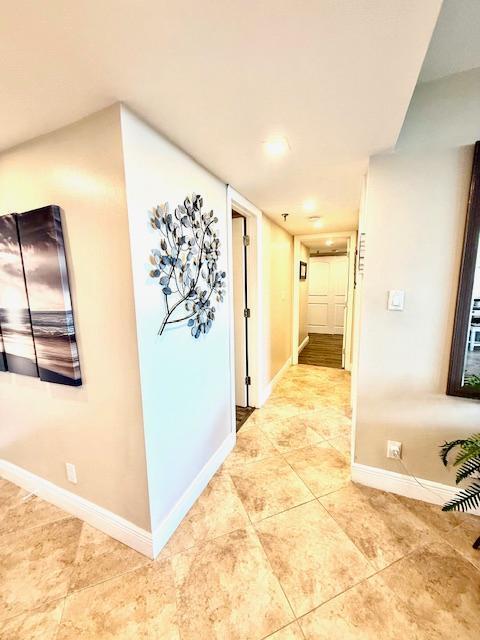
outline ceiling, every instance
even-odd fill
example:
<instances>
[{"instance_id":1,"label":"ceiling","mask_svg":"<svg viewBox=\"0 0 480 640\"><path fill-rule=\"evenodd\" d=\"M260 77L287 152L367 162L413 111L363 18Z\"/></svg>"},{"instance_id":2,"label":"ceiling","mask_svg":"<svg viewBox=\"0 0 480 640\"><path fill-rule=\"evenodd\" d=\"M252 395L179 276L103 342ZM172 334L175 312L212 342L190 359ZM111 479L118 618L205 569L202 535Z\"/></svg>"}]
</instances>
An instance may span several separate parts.
<instances>
[{"instance_id":1,"label":"ceiling","mask_svg":"<svg viewBox=\"0 0 480 640\"><path fill-rule=\"evenodd\" d=\"M83 0L79 2L18 0L3 4L0 25L0 73L2 93L0 104L0 150L64 125L120 100L223 180L229 183L282 225L281 212L291 213L285 227L296 234L313 231L307 216L320 215L325 219L322 231L355 229L361 186L369 154L392 148L396 142L440 8L440 0L279 0L186 0L174 3L169 0ZM275 135L287 138L290 149L283 157L273 158L266 156L262 143ZM311 199L313 211L304 212L303 202Z\"/></svg>"},{"instance_id":2,"label":"ceiling","mask_svg":"<svg viewBox=\"0 0 480 640\"><path fill-rule=\"evenodd\" d=\"M420 82L427 82L452 74L472 69L480 66L480 0L445 0L419 77Z\"/></svg>"},{"instance_id":3,"label":"ceiling","mask_svg":"<svg viewBox=\"0 0 480 640\"><path fill-rule=\"evenodd\" d=\"M348 238L335 237L331 238L326 237L317 240L301 241L310 249L310 254L319 252L321 254L330 254L346 252L348 247Z\"/></svg>"}]
</instances>

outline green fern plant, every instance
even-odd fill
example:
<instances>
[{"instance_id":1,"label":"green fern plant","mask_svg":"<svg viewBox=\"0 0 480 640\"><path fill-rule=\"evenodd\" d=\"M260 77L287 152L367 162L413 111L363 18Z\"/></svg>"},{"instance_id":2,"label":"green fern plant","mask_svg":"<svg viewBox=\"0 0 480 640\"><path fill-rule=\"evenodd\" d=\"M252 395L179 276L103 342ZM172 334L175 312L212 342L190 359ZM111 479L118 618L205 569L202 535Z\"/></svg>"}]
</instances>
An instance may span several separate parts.
<instances>
[{"instance_id":1,"label":"green fern plant","mask_svg":"<svg viewBox=\"0 0 480 640\"><path fill-rule=\"evenodd\" d=\"M466 511L480 507L480 433L471 436L465 439L459 439L444 443L440 449L440 456L444 465L447 466L449 461L449 454L455 449L457 449L456 457L453 463L453 467L458 467L456 474L456 484L470 478L471 482L469 486L462 490L451 500L444 505L442 511Z\"/></svg>"}]
</instances>

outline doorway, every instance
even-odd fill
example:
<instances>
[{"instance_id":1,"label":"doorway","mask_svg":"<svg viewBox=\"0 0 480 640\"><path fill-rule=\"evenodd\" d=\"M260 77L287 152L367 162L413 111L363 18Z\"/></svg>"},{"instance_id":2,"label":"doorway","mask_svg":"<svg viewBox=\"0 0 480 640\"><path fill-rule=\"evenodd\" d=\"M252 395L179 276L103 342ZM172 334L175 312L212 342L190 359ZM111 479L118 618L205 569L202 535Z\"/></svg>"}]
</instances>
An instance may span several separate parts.
<instances>
[{"instance_id":1,"label":"doorway","mask_svg":"<svg viewBox=\"0 0 480 640\"><path fill-rule=\"evenodd\" d=\"M250 397L249 350L248 346L250 312L248 290L248 253L249 239L247 231L247 219L233 208L232 213L233 302L233 312L235 359L235 395L236 417L236 430L238 431L253 410L250 406Z\"/></svg>"},{"instance_id":2,"label":"doorway","mask_svg":"<svg viewBox=\"0 0 480 640\"><path fill-rule=\"evenodd\" d=\"M229 279L231 326L232 327L230 343L231 365L232 430L238 431L254 410L260 406L261 372L258 347L261 342L261 297L262 258L261 253L261 212L229 186L227 192L227 207L231 217L229 233Z\"/></svg>"},{"instance_id":3,"label":"doorway","mask_svg":"<svg viewBox=\"0 0 480 640\"><path fill-rule=\"evenodd\" d=\"M344 349L343 345L345 329L347 293L348 289L348 259L345 253L333 253L325 255L315 255L310 252L306 321L308 337L308 343L299 355L298 363L337 368L344 368Z\"/></svg>"},{"instance_id":4,"label":"doorway","mask_svg":"<svg viewBox=\"0 0 480 640\"><path fill-rule=\"evenodd\" d=\"M293 359L294 363L304 364L351 370L353 309L353 281L355 261L356 232L337 232L329 234L316 234L309 236L296 236L294 242L295 279L294 277ZM307 264L300 275L296 267L301 263ZM306 272L306 279L300 276Z\"/></svg>"}]
</instances>

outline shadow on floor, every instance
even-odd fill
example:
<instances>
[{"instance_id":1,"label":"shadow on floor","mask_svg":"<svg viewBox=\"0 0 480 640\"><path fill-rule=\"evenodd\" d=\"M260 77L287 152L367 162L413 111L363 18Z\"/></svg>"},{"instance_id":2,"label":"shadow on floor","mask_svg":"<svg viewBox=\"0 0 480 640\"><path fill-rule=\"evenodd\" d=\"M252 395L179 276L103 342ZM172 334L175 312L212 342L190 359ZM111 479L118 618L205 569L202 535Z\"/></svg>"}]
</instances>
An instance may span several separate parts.
<instances>
[{"instance_id":1,"label":"shadow on floor","mask_svg":"<svg viewBox=\"0 0 480 640\"><path fill-rule=\"evenodd\" d=\"M252 407L244 407L236 406L236 432L238 432L241 427L246 421L251 414L256 410Z\"/></svg>"}]
</instances>

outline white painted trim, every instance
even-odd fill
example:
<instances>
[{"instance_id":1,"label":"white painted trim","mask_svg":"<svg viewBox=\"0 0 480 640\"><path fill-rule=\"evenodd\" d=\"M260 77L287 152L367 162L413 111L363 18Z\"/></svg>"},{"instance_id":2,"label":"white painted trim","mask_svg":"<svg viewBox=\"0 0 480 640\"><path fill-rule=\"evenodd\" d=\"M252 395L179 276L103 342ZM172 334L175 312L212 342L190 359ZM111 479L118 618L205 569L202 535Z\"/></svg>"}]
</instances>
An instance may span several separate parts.
<instances>
[{"instance_id":1,"label":"white painted trim","mask_svg":"<svg viewBox=\"0 0 480 640\"><path fill-rule=\"evenodd\" d=\"M352 322L352 363L350 397L350 403L352 410L351 445L351 464L353 465L355 461L355 454L357 423L358 383L359 352L363 298L363 276L358 270L358 256L356 256L354 268L354 281L355 279L355 268L357 274L355 285L353 299L354 310ZM368 182L367 175L363 175L362 188L359 215L359 225L357 238L359 238L365 229L366 221L366 202Z\"/></svg>"},{"instance_id":2,"label":"white painted trim","mask_svg":"<svg viewBox=\"0 0 480 640\"><path fill-rule=\"evenodd\" d=\"M284 364L276 374L272 380L265 386L263 394L263 398L262 405L267 401L276 386L282 377L291 365L292 363L292 356L289 357Z\"/></svg>"},{"instance_id":3,"label":"white painted trim","mask_svg":"<svg viewBox=\"0 0 480 640\"><path fill-rule=\"evenodd\" d=\"M24 489L53 504L132 548L148 557L153 558L152 534L131 522L96 504L48 481L4 459L0 459L0 476L18 485Z\"/></svg>"},{"instance_id":4,"label":"white painted trim","mask_svg":"<svg viewBox=\"0 0 480 640\"><path fill-rule=\"evenodd\" d=\"M249 254L249 262L247 266L249 305L251 312L248 341L249 374L251 378L251 385L249 391L250 406L258 407L262 406L262 395L260 383L263 379L263 363L261 359L261 346L263 342L263 308L262 304L263 270L262 212L232 187L227 184L227 217L231 216L232 207L245 216L247 221L247 232L250 237ZM229 296L230 358L231 396L232 420L232 430L235 431L235 374L233 316L233 274L231 221L227 219L228 225L227 244L228 262L227 285L227 295Z\"/></svg>"},{"instance_id":5,"label":"white painted trim","mask_svg":"<svg viewBox=\"0 0 480 640\"><path fill-rule=\"evenodd\" d=\"M403 496L424 501L429 503L441 505L453 498L458 492L460 488L424 479L419 479L403 474L361 464L354 462L351 469L352 480L357 483ZM480 515L480 509L468 512L476 515Z\"/></svg>"},{"instance_id":6,"label":"white painted trim","mask_svg":"<svg viewBox=\"0 0 480 640\"><path fill-rule=\"evenodd\" d=\"M307 335L299 346L298 349L298 356L302 351L307 345L309 341L309 336Z\"/></svg>"},{"instance_id":7,"label":"white painted trim","mask_svg":"<svg viewBox=\"0 0 480 640\"><path fill-rule=\"evenodd\" d=\"M345 361L345 371L351 371L352 365L352 340L353 318L354 283L355 263L355 253L357 233L355 230L354 230L327 233L318 233L306 235L294 235L293 275L293 305L292 328L292 353L293 355L292 364L298 364L299 342L298 338L299 332L299 289L298 266L300 258L300 243L325 238L332 238L339 237L348 238L348 251L349 267L348 271L349 277L347 295L347 313L344 337Z\"/></svg>"},{"instance_id":8,"label":"white painted trim","mask_svg":"<svg viewBox=\"0 0 480 640\"><path fill-rule=\"evenodd\" d=\"M235 445L236 441L235 433L230 433L223 443L211 458L207 462L168 514L156 529L153 534L153 557L157 556L168 541L181 522L203 491L214 474L222 464Z\"/></svg>"}]
</instances>

